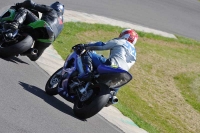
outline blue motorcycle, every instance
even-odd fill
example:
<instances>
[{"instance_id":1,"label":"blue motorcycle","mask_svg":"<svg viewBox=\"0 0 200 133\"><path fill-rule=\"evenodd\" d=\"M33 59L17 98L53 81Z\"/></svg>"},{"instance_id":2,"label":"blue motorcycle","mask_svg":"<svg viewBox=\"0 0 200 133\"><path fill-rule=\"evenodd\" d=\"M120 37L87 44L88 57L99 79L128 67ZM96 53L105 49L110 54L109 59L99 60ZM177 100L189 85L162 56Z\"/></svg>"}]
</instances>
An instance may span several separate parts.
<instances>
[{"instance_id":1,"label":"blue motorcycle","mask_svg":"<svg viewBox=\"0 0 200 133\"><path fill-rule=\"evenodd\" d=\"M120 87L128 83L132 78L130 73L118 67L114 67L106 65L100 65L97 69L93 70L92 75L89 79L79 79L80 75L84 74L83 65L81 58L82 55L88 52L92 52L81 48L75 45L72 49L73 52L67 57L63 67L56 71L48 80L46 84L45 89L46 93L50 95L55 95L59 94L61 96L65 99L73 103L74 103L73 110L74 114L79 118L84 119L91 117L98 113L103 107L107 107L112 104L118 103L118 98L114 95L115 89Z\"/></svg>"}]
</instances>

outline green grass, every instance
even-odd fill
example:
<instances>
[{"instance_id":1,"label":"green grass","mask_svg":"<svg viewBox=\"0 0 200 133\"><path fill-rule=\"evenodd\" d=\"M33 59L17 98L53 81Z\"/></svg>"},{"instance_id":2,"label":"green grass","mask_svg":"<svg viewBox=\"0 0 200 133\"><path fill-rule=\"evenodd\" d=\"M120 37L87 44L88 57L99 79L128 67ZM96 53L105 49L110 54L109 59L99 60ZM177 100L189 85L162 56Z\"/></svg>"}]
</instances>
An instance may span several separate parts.
<instances>
[{"instance_id":1,"label":"green grass","mask_svg":"<svg viewBox=\"0 0 200 133\"><path fill-rule=\"evenodd\" d=\"M60 55L65 59L66 57L70 52L71 47L76 44L83 43L87 43L91 41L97 41L101 40L105 41L110 38L112 38L114 34L118 34L121 29L122 28L117 28L109 26L101 25L97 24L91 25L84 23L78 23L68 22L70 23L65 23L65 27L61 34L57 39L54 44L54 47L58 50ZM106 35L103 35L104 34Z\"/></svg>"},{"instance_id":2,"label":"green grass","mask_svg":"<svg viewBox=\"0 0 200 133\"><path fill-rule=\"evenodd\" d=\"M125 86L121 88L118 94L119 103L115 105L122 113L130 118L140 127L151 133L195 133L200 132L200 107L200 42L182 37L177 36L177 39L168 38L152 34L137 31L140 36L136 45L137 55L137 60L134 66L130 70L130 72L133 76L133 80ZM65 23L65 27L61 34L54 43L53 45L64 60L70 52L71 47L76 44L83 43L87 43L93 41L107 41L118 36L122 28L108 25L96 24L91 24L76 22ZM108 54L108 52L101 52L101 54Z\"/></svg>"},{"instance_id":3,"label":"green grass","mask_svg":"<svg viewBox=\"0 0 200 133\"><path fill-rule=\"evenodd\" d=\"M176 82L177 86L179 86L180 89L182 94L185 98L186 102L187 102L191 105L192 105L194 109L198 110L200 113L200 88L199 90L200 86L200 74L198 73L181 73L174 77L174 78Z\"/></svg>"},{"instance_id":4,"label":"green grass","mask_svg":"<svg viewBox=\"0 0 200 133\"><path fill-rule=\"evenodd\" d=\"M126 86L121 89L119 94L118 95L119 99L120 97L120 102L114 106L116 107L126 116L133 120L136 124L137 125L142 128L147 130L148 132L155 133L159 133L159 130L155 127L154 127L149 123L144 120L146 119L143 119L139 116L138 115L135 111L137 111L138 110L134 108L140 107L143 109L140 109L146 112L148 107L147 103L144 101L142 101L140 97L133 91L128 88L131 86ZM126 102L130 102L130 101L132 102L128 104L132 106L127 106L127 104ZM149 112L152 110L148 109L148 113ZM153 116L153 114L150 115Z\"/></svg>"}]
</instances>

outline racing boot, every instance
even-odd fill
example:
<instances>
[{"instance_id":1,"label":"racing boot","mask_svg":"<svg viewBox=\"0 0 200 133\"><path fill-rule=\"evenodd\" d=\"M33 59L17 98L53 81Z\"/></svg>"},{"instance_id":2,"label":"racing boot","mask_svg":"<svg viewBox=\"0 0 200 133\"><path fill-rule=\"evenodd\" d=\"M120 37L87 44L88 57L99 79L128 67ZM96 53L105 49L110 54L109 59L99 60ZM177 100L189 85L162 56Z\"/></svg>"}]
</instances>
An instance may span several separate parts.
<instances>
[{"instance_id":1,"label":"racing boot","mask_svg":"<svg viewBox=\"0 0 200 133\"><path fill-rule=\"evenodd\" d=\"M18 25L20 25L16 22L10 22L12 23L7 23L3 26L6 26L4 28L8 29L7 30L4 34L7 39L13 39L16 34L18 29Z\"/></svg>"},{"instance_id":2,"label":"racing boot","mask_svg":"<svg viewBox=\"0 0 200 133\"><path fill-rule=\"evenodd\" d=\"M25 8L20 8L16 14L14 18L13 22L9 23L6 24L6 28L8 28L9 29L5 35L6 37L12 39L14 36L20 25L25 21L26 15L27 14L26 10L23 9Z\"/></svg>"},{"instance_id":3,"label":"racing boot","mask_svg":"<svg viewBox=\"0 0 200 133\"><path fill-rule=\"evenodd\" d=\"M18 11L15 16L13 22L9 23L16 29L18 29L20 25L24 22L26 18L27 12L24 8L20 8L19 10L18 8Z\"/></svg>"}]
</instances>

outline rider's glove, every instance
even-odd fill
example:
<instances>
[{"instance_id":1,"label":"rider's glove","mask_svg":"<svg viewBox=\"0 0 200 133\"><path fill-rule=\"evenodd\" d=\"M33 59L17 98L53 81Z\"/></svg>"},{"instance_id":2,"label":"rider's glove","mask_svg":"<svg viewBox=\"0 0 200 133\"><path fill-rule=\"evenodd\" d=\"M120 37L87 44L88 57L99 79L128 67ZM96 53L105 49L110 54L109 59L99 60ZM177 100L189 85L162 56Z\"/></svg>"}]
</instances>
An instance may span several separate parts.
<instances>
[{"instance_id":1,"label":"rider's glove","mask_svg":"<svg viewBox=\"0 0 200 133\"><path fill-rule=\"evenodd\" d=\"M16 3L15 5L16 9L18 9L22 7L22 3Z\"/></svg>"},{"instance_id":2,"label":"rider's glove","mask_svg":"<svg viewBox=\"0 0 200 133\"><path fill-rule=\"evenodd\" d=\"M74 46L73 45L72 49L76 49L76 50L78 54L82 53L85 49L85 44L78 44Z\"/></svg>"},{"instance_id":3,"label":"rider's glove","mask_svg":"<svg viewBox=\"0 0 200 133\"><path fill-rule=\"evenodd\" d=\"M85 49L86 45L87 44L76 44L76 45L72 47L72 49L77 48L81 50Z\"/></svg>"}]
</instances>

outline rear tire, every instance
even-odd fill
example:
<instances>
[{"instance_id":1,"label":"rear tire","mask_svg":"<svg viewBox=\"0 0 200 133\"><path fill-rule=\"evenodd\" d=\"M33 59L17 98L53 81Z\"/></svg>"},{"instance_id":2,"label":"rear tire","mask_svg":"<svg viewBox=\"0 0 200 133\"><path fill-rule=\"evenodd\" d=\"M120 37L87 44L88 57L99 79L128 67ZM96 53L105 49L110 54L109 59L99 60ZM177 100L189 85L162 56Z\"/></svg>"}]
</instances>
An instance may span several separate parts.
<instances>
[{"instance_id":1,"label":"rear tire","mask_svg":"<svg viewBox=\"0 0 200 133\"><path fill-rule=\"evenodd\" d=\"M106 85L100 84L95 85L92 89L94 90L94 94L87 100L88 101L82 102L77 98L74 103L73 111L76 116L81 119L85 119L93 116L99 112L107 103L109 99L110 95L110 91L108 87ZM98 89L99 91L96 90Z\"/></svg>"},{"instance_id":2,"label":"rear tire","mask_svg":"<svg viewBox=\"0 0 200 133\"><path fill-rule=\"evenodd\" d=\"M58 86L61 79L60 77L61 75L62 70L63 66L62 68L58 69L48 80L45 87L45 90L48 95L57 95L58 93Z\"/></svg>"},{"instance_id":3,"label":"rear tire","mask_svg":"<svg viewBox=\"0 0 200 133\"><path fill-rule=\"evenodd\" d=\"M33 38L31 36L27 35L26 35L24 39L19 42L15 44L9 45L11 46L0 47L0 56L4 58L15 56L15 55L20 54L26 51L31 48L31 47L33 44Z\"/></svg>"}]
</instances>

